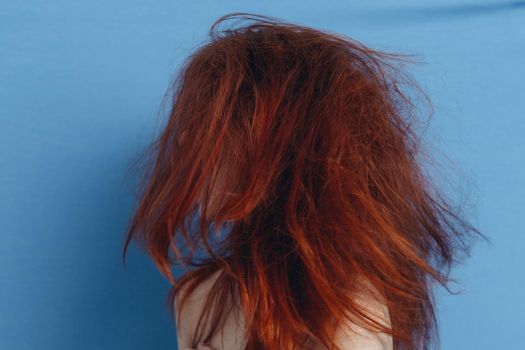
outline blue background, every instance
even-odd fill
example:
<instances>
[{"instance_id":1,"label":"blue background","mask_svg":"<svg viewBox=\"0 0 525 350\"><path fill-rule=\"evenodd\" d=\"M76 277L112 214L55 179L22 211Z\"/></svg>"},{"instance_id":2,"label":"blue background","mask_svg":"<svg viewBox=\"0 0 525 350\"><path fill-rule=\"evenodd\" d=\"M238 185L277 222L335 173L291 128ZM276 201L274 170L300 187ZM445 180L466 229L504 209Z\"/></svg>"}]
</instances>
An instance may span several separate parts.
<instances>
[{"instance_id":1,"label":"blue background","mask_svg":"<svg viewBox=\"0 0 525 350\"><path fill-rule=\"evenodd\" d=\"M525 95L525 2L485 1L375 1L365 5L363 1L150 1L3 1L0 9L0 349L176 349L176 335L164 303L169 285L143 253L132 246L125 270L120 261L125 226L131 214L135 175L125 176L130 163L154 137L164 119L159 105L180 61L206 39L207 30L217 17L233 11L244 11L276 16L293 22L349 35L375 48L418 55L427 64L411 67L413 73L433 100L435 111L427 137L451 160L472 203L471 219L493 242L476 244L470 259L453 273L463 294L452 296L438 292L439 322L443 349L524 349L525 273L523 218L525 211L525 142Z\"/></svg>"}]
</instances>

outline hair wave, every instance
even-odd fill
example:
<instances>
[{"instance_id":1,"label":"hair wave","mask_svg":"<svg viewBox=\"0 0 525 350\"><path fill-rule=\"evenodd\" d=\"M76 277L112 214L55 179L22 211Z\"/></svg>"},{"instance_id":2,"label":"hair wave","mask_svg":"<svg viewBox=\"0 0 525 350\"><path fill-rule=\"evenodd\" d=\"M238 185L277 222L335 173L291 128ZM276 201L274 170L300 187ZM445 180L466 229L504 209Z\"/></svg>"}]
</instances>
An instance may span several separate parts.
<instances>
[{"instance_id":1,"label":"hair wave","mask_svg":"<svg viewBox=\"0 0 525 350\"><path fill-rule=\"evenodd\" d=\"M403 68L407 57L373 50L348 37L286 22L272 17L233 12L218 19L210 29L210 40L188 57L174 83L171 110L166 127L151 146L152 163L144 175L139 202L128 228L123 257L132 238L137 240L173 285L168 301L171 309L175 295L187 284L189 292L215 271L223 270L207 301L217 306L213 312L214 327L206 335L195 329L194 342L209 340L225 313L226 299L238 295L247 321L247 349L299 349L307 337L315 338L330 349L338 349L332 338L337 326L349 319L370 329L392 334L395 349L427 349L438 334L431 283L448 286L450 268L469 248L467 237L482 234L463 217L425 172L422 163L430 159L416 130L418 103L427 99ZM390 314L391 328L377 322L354 300L363 276L383 297ZM251 20L245 25L219 30L218 25L235 17ZM174 264L195 267L177 280L170 271Z\"/></svg>"}]
</instances>

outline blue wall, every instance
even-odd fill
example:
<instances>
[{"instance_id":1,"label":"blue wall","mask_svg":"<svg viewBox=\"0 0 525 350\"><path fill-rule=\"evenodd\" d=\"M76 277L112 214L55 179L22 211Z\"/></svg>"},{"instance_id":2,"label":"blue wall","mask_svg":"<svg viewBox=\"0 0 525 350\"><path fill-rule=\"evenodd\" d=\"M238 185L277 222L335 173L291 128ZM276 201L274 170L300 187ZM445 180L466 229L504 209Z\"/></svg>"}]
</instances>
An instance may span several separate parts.
<instances>
[{"instance_id":1,"label":"blue wall","mask_svg":"<svg viewBox=\"0 0 525 350\"><path fill-rule=\"evenodd\" d=\"M523 312L525 291L523 217L525 213L525 145L522 138L525 131L525 66L525 2L453 1L377 1L365 6L363 1L161 1L23 1L5 0L0 3L0 336L0 349L176 349L176 337L164 304L169 285L147 258L133 247L125 271L120 260L124 229L132 209L134 177L124 176L131 161L151 140L162 121L159 103L180 61L204 40L209 26L219 16L235 10L272 15L314 27L347 34L376 48L416 54L427 64L413 67L413 72L434 101L435 112L428 137L454 162L467 188L473 208L471 218L493 242L477 244L469 261L453 274L461 284L454 289L463 291L458 297L439 293L438 303L443 349L525 349Z\"/></svg>"}]
</instances>

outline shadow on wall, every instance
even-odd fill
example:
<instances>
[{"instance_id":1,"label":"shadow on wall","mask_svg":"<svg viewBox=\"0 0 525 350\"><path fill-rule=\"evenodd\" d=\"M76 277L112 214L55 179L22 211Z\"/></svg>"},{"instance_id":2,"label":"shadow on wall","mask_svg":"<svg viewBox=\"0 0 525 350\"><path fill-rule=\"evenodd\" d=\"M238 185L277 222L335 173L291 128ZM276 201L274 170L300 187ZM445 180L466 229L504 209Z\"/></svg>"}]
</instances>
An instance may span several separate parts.
<instances>
[{"instance_id":1,"label":"shadow on wall","mask_svg":"<svg viewBox=\"0 0 525 350\"><path fill-rule=\"evenodd\" d=\"M78 218L80 227L84 227L85 243L77 246L78 251L72 253L76 258L78 279L75 291L77 300L74 304L70 320L73 324L67 330L68 335L67 348L84 349L176 349L176 332L165 304L166 297L169 290L169 283L161 276L145 253L131 243L124 267L121 258L126 226L130 217L131 209L134 200L132 190L122 170L127 165L117 164L127 157L113 154L110 158L102 159L103 164L92 166L92 179L100 190L93 193L84 193L83 201L91 201L92 212ZM70 183L71 189L65 193L79 197L75 190L80 184ZM72 202L75 198L65 198L63 202Z\"/></svg>"}]
</instances>

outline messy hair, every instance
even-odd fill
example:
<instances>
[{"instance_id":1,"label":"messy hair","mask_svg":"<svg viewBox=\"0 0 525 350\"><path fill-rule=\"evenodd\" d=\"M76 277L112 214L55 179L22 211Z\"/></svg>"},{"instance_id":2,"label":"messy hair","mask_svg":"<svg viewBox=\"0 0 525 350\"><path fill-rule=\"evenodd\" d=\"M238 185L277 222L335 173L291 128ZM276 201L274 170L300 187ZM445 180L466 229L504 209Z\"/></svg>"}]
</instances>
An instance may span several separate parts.
<instances>
[{"instance_id":1,"label":"messy hair","mask_svg":"<svg viewBox=\"0 0 525 350\"><path fill-rule=\"evenodd\" d=\"M344 35L302 26L267 16L233 12L218 19L209 30L210 39L185 60L172 86L172 102L168 122L152 146L152 164L144 174L140 199L128 229L123 256L132 238L137 240L172 284L169 302L186 286L186 295L214 272L222 270L206 301L215 308L206 308L200 319L211 317L215 321L207 334L196 328L193 343L209 340L227 312L228 299L237 296L246 319L246 349L301 349L307 338L314 338L330 349L339 349L333 338L337 327L349 320L368 329L392 335L395 349L427 349L438 336L432 284L448 286L450 267L468 251L468 236L481 235L424 170L424 162L431 159L417 130L422 108L429 100L404 68L408 57L374 50ZM390 314L390 326L376 320L353 298L363 288L364 279L379 293ZM171 267L182 264L188 272L175 279ZM233 18L245 19L234 26L220 30L220 25Z\"/></svg>"}]
</instances>

